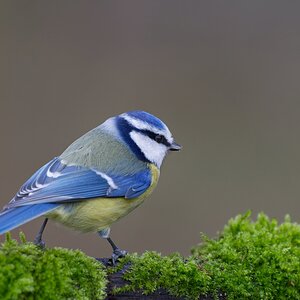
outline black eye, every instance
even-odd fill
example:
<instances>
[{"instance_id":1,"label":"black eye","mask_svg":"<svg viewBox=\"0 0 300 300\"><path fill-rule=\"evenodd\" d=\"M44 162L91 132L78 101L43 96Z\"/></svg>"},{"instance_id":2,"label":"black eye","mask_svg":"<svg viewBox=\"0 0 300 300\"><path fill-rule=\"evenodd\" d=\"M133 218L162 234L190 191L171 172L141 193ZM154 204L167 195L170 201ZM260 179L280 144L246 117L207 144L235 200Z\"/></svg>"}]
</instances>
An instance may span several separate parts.
<instances>
[{"instance_id":1,"label":"black eye","mask_svg":"<svg viewBox=\"0 0 300 300\"><path fill-rule=\"evenodd\" d=\"M161 135L156 135L155 137L155 141L159 143L162 143L164 139L165 138Z\"/></svg>"}]
</instances>

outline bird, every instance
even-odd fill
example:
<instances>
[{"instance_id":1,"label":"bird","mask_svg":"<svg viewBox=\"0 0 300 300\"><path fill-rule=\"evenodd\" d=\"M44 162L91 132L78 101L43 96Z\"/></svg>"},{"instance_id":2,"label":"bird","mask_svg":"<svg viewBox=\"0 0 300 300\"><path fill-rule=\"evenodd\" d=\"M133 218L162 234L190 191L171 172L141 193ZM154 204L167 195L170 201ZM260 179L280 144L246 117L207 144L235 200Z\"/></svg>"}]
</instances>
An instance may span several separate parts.
<instances>
[{"instance_id":1,"label":"bird","mask_svg":"<svg viewBox=\"0 0 300 300\"><path fill-rule=\"evenodd\" d=\"M118 259L125 256L127 252L119 248L110 237L110 226L139 206L152 193L158 182L163 161L169 151L177 151L181 149L180 145L176 143L166 124L157 117L145 111L136 110L126 112L109 118L103 123L86 133L75 141L59 156L54 158L39 169L24 183L16 194L0 213L0 235L41 216L45 217L36 237L33 242L44 249L45 244L42 238L43 233L49 219L53 220L80 232L94 232L108 241L112 248L111 262L114 266Z\"/></svg>"}]
</instances>

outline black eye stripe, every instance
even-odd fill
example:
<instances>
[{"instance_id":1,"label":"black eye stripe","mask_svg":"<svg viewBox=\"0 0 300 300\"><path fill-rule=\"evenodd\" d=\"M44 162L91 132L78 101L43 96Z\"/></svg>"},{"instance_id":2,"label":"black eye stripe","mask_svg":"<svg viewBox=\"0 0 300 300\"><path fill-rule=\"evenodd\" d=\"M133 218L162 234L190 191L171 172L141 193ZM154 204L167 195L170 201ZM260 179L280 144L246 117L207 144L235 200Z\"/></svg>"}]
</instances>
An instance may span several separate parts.
<instances>
[{"instance_id":1,"label":"black eye stripe","mask_svg":"<svg viewBox=\"0 0 300 300\"><path fill-rule=\"evenodd\" d=\"M155 141L159 143L162 143L164 139L165 138L161 135L156 135L155 137Z\"/></svg>"},{"instance_id":2,"label":"black eye stripe","mask_svg":"<svg viewBox=\"0 0 300 300\"><path fill-rule=\"evenodd\" d=\"M158 143L166 145L168 148L170 145L170 144L165 137L165 136L158 134L155 133L151 131L145 130L140 130L140 132L146 135Z\"/></svg>"},{"instance_id":3,"label":"black eye stripe","mask_svg":"<svg viewBox=\"0 0 300 300\"><path fill-rule=\"evenodd\" d=\"M163 144L168 147L172 146L171 145L165 137L164 135L161 135L153 132L149 130L146 130L138 129L131 124L126 120L122 118L119 117L118 120L119 129L124 136L133 130L134 131L139 132L149 137L158 143ZM137 155L141 155L140 150L139 148L136 148L136 146L134 142L131 142L130 145L133 150L134 148L134 150ZM131 141L132 141L131 137L130 140Z\"/></svg>"}]
</instances>

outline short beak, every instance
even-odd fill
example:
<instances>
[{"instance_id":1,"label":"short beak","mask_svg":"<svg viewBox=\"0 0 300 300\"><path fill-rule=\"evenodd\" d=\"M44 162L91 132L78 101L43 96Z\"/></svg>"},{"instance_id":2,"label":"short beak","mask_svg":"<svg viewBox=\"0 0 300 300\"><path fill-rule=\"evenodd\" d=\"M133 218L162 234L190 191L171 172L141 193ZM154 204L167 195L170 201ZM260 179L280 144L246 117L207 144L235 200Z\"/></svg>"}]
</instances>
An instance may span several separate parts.
<instances>
[{"instance_id":1,"label":"short beak","mask_svg":"<svg viewBox=\"0 0 300 300\"><path fill-rule=\"evenodd\" d=\"M169 150L172 151L178 151L183 147L175 142L173 142L170 147Z\"/></svg>"}]
</instances>

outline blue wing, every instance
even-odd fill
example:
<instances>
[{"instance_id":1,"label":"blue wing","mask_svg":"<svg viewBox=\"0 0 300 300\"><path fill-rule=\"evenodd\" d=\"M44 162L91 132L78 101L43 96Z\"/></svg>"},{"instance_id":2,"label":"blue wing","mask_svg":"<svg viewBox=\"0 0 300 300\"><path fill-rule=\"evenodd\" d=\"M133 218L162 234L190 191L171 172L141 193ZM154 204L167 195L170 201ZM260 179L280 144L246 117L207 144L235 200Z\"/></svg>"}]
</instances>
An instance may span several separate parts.
<instances>
[{"instance_id":1,"label":"blue wing","mask_svg":"<svg viewBox=\"0 0 300 300\"><path fill-rule=\"evenodd\" d=\"M47 213L57 208L61 204L48 203L50 204L29 205L17 207L12 207L14 208L3 210L5 211L0 212L0 235L19 226L29 221Z\"/></svg>"},{"instance_id":2,"label":"blue wing","mask_svg":"<svg viewBox=\"0 0 300 300\"><path fill-rule=\"evenodd\" d=\"M59 158L55 158L37 171L20 189L16 195L6 207L11 208L26 205L52 203L59 204L67 202L71 202L90 198L103 197L123 197L129 199L137 197L144 193L151 184L151 171L147 168L134 174L123 176L103 173L100 171L79 166L69 165L65 163Z\"/></svg>"}]
</instances>

